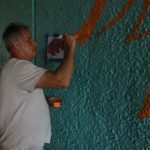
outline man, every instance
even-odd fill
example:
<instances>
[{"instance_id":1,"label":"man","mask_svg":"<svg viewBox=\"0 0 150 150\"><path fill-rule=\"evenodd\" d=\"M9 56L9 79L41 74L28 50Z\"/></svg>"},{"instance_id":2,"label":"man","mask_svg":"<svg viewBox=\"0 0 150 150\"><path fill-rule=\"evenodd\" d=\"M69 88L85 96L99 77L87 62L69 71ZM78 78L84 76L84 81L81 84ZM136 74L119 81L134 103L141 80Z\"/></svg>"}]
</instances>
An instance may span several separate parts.
<instances>
[{"instance_id":1,"label":"man","mask_svg":"<svg viewBox=\"0 0 150 150\"><path fill-rule=\"evenodd\" d=\"M75 36L70 36L66 34L63 35L63 39L67 46L67 49L65 55L64 60L60 66L53 72L44 69L36 66L29 61L36 56L36 49L37 43L32 39L31 34L27 26L17 23L10 23L6 28L3 34L3 40L9 53L11 57L6 63L3 68L1 72L0 81L0 150L39 150L43 149L43 145L50 142L51 133L51 129L49 111L48 106L43 93L43 88L55 88L68 87L70 83L71 78L73 69L74 55L74 51L76 43Z\"/></svg>"}]
</instances>

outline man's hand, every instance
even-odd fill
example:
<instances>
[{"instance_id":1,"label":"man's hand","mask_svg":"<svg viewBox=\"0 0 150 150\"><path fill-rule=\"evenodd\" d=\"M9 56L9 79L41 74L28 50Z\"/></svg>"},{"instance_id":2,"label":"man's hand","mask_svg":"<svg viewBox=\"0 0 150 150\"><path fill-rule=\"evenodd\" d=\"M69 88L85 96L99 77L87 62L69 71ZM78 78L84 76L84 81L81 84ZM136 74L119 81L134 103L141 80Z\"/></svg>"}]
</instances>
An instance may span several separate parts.
<instances>
[{"instance_id":1,"label":"man's hand","mask_svg":"<svg viewBox=\"0 0 150 150\"><path fill-rule=\"evenodd\" d=\"M64 47L66 47L65 55L63 60L59 67L54 71L48 71L44 74L36 85L36 88L60 88L64 87L65 88L69 86L71 81L73 69L74 63L74 53L76 42L76 36L75 36L64 34L62 40L65 45Z\"/></svg>"},{"instance_id":2,"label":"man's hand","mask_svg":"<svg viewBox=\"0 0 150 150\"><path fill-rule=\"evenodd\" d=\"M74 50L76 43L76 37L72 35L69 35L65 33L63 36L63 39L65 43L68 48L69 49L73 49Z\"/></svg>"}]
</instances>

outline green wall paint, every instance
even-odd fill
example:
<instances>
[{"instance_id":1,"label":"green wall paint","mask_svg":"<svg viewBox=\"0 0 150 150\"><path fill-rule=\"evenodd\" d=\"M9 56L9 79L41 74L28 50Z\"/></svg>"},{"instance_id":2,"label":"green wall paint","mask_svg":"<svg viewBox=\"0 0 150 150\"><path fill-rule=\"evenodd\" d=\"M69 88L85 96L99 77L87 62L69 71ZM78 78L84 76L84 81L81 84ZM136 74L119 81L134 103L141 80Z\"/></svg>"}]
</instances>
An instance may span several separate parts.
<instances>
[{"instance_id":1,"label":"green wall paint","mask_svg":"<svg viewBox=\"0 0 150 150\"><path fill-rule=\"evenodd\" d=\"M127 1L128 0L109 0L100 18L97 23L96 27L92 36L84 45L77 45L75 59L75 64L73 78L70 87L67 89L45 89L45 95L50 97L53 96L57 96L63 99L63 106L59 109L50 108L52 124L52 140L50 145L46 145L46 149L61 150L146 150L150 149L150 117L142 121L138 120L137 113L141 105L142 105L149 81L150 71L150 52L149 54L150 46L150 38L148 36L138 41L134 41L129 45L125 45L123 41L128 33L132 30L133 26L136 21L144 1L135 0L135 3L116 25L111 28L99 37L98 38L97 33L102 27L106 23L115 16ZM33 31L33 22L36 25L36 38L39 44L38 47L39 54L36 59L36 64L46 68L55 69L58 64L56 63L50 63L45 67L45 32L50 34L57 32L61 34L65 32L74 33L80 27L87 17L94 0L85 1L87 0L52 0L36 0L35 23L33 20L33 1L29 0L24 1L14 0L0 0L0 21L0 36L4 28L10 21L18 21L28 24ZM0 65L2 65L8 55L5 50L4 45L0 41ZM150 26L150 13L148 13L138 31L142 31Z\"/></svg>"}]
</instances>

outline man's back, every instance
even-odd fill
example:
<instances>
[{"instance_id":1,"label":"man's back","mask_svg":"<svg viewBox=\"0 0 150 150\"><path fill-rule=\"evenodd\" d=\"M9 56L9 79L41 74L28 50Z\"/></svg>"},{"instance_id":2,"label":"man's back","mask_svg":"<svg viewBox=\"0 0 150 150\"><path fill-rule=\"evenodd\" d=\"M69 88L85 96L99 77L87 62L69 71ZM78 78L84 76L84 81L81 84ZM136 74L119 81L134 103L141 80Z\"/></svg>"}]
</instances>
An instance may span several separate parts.
<instances>
[{"instance_id":1,"label":"man's back","mask_svg":"<svg viewBox=\"0 0 150 150\"><path fill-rule=\"evenodd\" d=\"M5 65L1 73L0 80L0 148L6 149L16 150L19 149L23 150L28 149L29 145L39 146L47 142L48 144L50 141L50 122L49 111L48 106L44 97L43 90L41 89L35 88L36 83L38 82L41 77L45 72L45 70L34 65L31 62L23 60L19 60L15 58L11 58Z\"/></svg>"}]
</instances>

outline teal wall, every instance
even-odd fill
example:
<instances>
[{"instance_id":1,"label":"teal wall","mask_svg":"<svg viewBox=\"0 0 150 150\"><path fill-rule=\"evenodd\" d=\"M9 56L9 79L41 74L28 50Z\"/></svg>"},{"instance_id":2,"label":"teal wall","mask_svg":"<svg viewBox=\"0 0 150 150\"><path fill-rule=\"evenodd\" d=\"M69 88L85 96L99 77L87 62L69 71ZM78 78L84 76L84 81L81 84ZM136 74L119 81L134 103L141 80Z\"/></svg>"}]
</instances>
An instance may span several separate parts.
<instances>
[{"instance_id":1,"label":"teal wall","mask_svg":"<svg viewBox=\"0 0 150 150\"><path fill-rule=\"evenodd\" d=\"M46 145L46 149L59 150L146 150L150 149L150 118L147 118L142 121L137 118L137 112L142 104L147 90L147 86L149 82L150 70L150 36L147 36L142 39L133 42L129 45L124 45L124 39L131 31L141 10L144 0L135 0L134 4L120 20L120 21L107 31L100 36L97 36L97 32L111 19L114 17L127 1L128 0L108 0L106 6L101 16L98 20L94 32L89 40L83 45L78 44L76 49L74 73L70 87L67 89L45 89L45 95L50 97L53 96L57 96L63 99L63 103L61 109L56 109L50 108L52 124L52 140L50 145ZM28 0L24 1L16 0L0 0L0 36L4 28L10 21L20 21L30 26L38 43L38 50L39 54L36 58L36 64L45 68L54 69L58 66L58 63L50 63L45 67L45 33L51 34L55 32L62 34L65 32L71 33L75 33L87 18L94 0L66 0L36 0L36 5L34 5L34 1ZM8 56L3 45L0 41L0 66L2 65ZM150 25L150 10L139 29L139 33L150 26Z\"/></svg>"}]
</instances>

